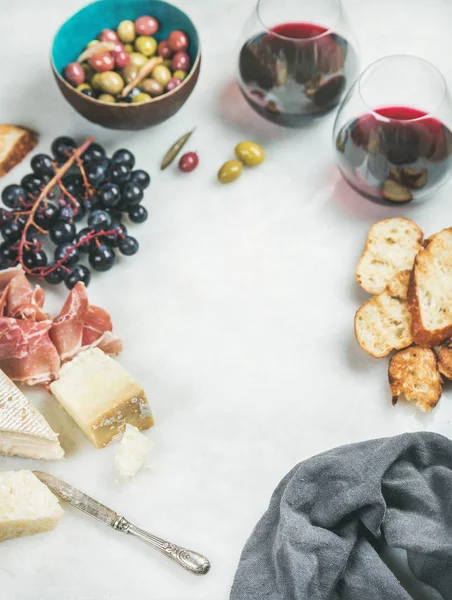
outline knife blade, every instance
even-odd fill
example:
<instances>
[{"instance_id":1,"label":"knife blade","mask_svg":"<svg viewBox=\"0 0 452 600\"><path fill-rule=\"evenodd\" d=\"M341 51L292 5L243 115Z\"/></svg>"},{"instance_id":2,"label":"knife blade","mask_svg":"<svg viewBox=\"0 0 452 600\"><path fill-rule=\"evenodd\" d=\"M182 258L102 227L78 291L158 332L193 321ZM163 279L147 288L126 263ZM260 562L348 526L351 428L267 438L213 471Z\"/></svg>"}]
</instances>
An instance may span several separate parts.
<instances>
[{"instance_id":1,"label":"knife blade","mask_svg":"<svg viewBox=\"0 0 452 600\"><path fill-rule=\"evenodd\" d=\"M43 483L56 495L60 498L83 512L112 527L119 518L118 514L95 500L89 496L81 492L64 481L49 474L39 471L33 471L36 477Z\"/></svg>"},{"instance_id":2,"label":"knife blade","mask_svg":"<svg viewBox=\"0 0 452 600\"><path fill-rule=\"evenodd\" d=\"M162 553L188 571L196 575L204 575L208 573L211 567L209 560L204 556L196 552L167 541L143 530L132 524L124 517L85 494L64 481L47 473L39 471L33 471L34 475L57 496L79 510L109 526L115 530L135 537Z\"/></svg>"}]
</instances>

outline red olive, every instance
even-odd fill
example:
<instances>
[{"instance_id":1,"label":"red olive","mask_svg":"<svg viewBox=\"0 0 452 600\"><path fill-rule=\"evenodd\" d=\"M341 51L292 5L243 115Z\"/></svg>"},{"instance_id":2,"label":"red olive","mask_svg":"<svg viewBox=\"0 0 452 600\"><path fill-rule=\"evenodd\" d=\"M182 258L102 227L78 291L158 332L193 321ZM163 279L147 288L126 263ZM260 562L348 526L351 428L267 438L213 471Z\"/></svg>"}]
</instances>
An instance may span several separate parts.
<instances>
[{"instance_id":1,"label":"red olive","mask_svg":"<svg viewBox=\"0 0 452 600\"><path fill-rule=\"evenodd\" d=\"M145 36L152 36L158 31L159 27L158 21L153 17L145 15L147 16L142 16L136 19L135 24L135 31L138 36L144 35Z\"/></svg>"},{"instance_id":2,"label":"red olive","mask_svg":"<svg viewBox=\"0 0 452 600\"><path fill-rule=\"evenodd\" d=\"M180 78L172 77L168 82L166 86L166 91L169 92L171 91L178 86L181 82Z\"/></svg>"},{"instance_id":3,"label":"red olive","mask_svg":"<svg viewBox=\"0 0 452 600\"><path fill-rule=\"evenodd\" d=\"M161 57L165 59L170 58L173 54L173 52L169 46L167 41L160 41L158 45L157 50L157 54Z\"/></svg>"},{"instance_id":4,"label":"red olive","mask_svg":"<svg viewBox=\"0 0 452 600\"><path fill-rule=\"evenodd\" d=\"M85 82L85 71L79 63L73 62L74 63L69 63L66 67L64 71L64 76L66 80L74 86L77 86Z\"/></svg>"},{"instance_id":5,"label":"red olive","mask_svg":"<svg viewBox=\"0 0 452 600\"><path fill-rule=\"evenodd\" d=\"M131 58L129 54L124 50L122 51L114 54L115 67L119 69L121 69L129 65L131 61Z\"/></svg>"},{"instance_id":6,"label":"red olive","mask_svg":"<svg viewBox=\"0 0 452 600\"><path fill-rule=\"evenodd\" d=\"M111 29L104 29L100 34L98 39L103 42L110 41L115 42L119 41L119 38L116 32Z\"/></svg>"},{"instance_id":7,"label":"red olive","mask_svg":"<svg viewBox=\"0 0 452 600\"><path fill-rule=\"evenodd\" d=\"M179 30L173 30L170 34L167 41L170 48L175 52L186 50L188 46L189 41L187 35L183 32Z\"/></svg>"},{"instance_id":8,"label":"red olive","mask_svg":"<svg viewBox=\"0 0 452 600\"><path fill-rule=\"evenodd\" d=\"M183 155L180 160L178 164L179 168L182 172L190 172L194 170L197 166L199 162L198 155L194 152L188 152Z\"/></svg>"},{"instance_id":9,"label":"red olive","mask_svg":"<svg viewBox=\"0 0 452 600\"><path fill-rule=\"evenodd\" d=\"M188 71L190 67L190 59L189 55L185 52L179 50L174 56L172 60L172 66L173 70L179 70Z\"/></svg>"},{"instance_id":10,"label":"red olive","mask_svg":"<svg viewBox=\"0 0 452 600\"><path fill-rule=\"evenodd\" d=\"M113 57L110 53L106 52L99 52L91 57L89 61L90 66L97 72L102 72L109 71L113 70L115 61Z\"/></svg>"}]
</instances>

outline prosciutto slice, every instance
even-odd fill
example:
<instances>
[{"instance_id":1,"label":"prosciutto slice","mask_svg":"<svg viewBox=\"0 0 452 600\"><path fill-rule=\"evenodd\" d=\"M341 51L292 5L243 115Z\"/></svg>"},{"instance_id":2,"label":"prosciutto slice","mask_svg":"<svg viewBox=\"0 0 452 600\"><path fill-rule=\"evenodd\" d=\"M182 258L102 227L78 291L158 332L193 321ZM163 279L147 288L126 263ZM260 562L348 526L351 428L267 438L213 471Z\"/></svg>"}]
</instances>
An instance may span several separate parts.
<instances>
[{"instance_id":1,"label":"prosciutto slice","mask_svg":"<svg viewBox=\"0 0 452 600\"><path fill-rule=\"evenodd\" d=\"M23 271L19 270L14 278L12 278L8 286L8 293L6 301L7 313L10 317L19 318L30 319L38 321L48 319L48 315L42 311L42 307L44 299L42 288L38 288L34 292L30 283L27 279Z\"/></svg>"},{"instance_id":2,"label":"prosciutto slice","mask_svg":"<svg viewBox=\"0 0 452 600\"><path fill-rule=\"evenodd\" d=\"M88 307L88 300L84 283L78 282L71 291L59 314L54 320L50 332L50 337L62 361L72 358L79 352L82 346L82 339Z\"/></svg>"},{"instance_id":3,"label":"prosciutto slice","mask_svg":"<svg viewBox=\"0 0 452 600\"><path fill-rule=\"evenodd\" d=\"M52 320L44 320L39 322L23 319L8 319L2 318L1 321L9 321L8 325L14 333L18 328L22 334L21 343L26 345L26 351L24 356L19 352L21 345L17 345L16 352L8 357L4 356L5 352L1 352L0 367L11 379L32 385L39 384L47 384L58 376L60 364L60 359L56 349L49 336L49 331L52 326ZM10 321L15 321L14 325Z\"/></svg>"},{"instance_id":4,"label":"prosciutto slice","mask_svg":"<svg viewBox=\"0 0 452 600\"><path fill-rule=\"evenodd\" d=\"M97 347L108 354L118 355L122 350L122 342L116 335L112 333L112 323L110 315L103 309L93 305L89 305L85 318L85 322L83 330L82 341L82 350Z\"/></svg>"},{"instance_id":5,"label":"prosciutto slice","mask_svg":"<svg viewBox=\"0 0 452 600\"><path fill-rule=\"evenodd\" d=\"M52 321L43 309L45 298L44 290L39 286L33 288L20 267L0 271L0 367L11 379L32 385L41 384L46 386L58 376L61 362L72 358L81 351L96 346L109 354L119 354L122 349L122 342L112 331L112 322L108 313L100 307L89 305L85 285L79 281L70 293L58 316Z\"/></svg>"},{"instance_id":6,"label":"prosciutto slice","mask_svg":"<svg viewBox=\"0 0 452 600\"><path fill-rule=\"evenodd\" d=\"M28 344L23 331L17 319L5 317L0 317L0 360L11 358L23 359L27 354L28 348Z\"/></svg>"}]
</instances>

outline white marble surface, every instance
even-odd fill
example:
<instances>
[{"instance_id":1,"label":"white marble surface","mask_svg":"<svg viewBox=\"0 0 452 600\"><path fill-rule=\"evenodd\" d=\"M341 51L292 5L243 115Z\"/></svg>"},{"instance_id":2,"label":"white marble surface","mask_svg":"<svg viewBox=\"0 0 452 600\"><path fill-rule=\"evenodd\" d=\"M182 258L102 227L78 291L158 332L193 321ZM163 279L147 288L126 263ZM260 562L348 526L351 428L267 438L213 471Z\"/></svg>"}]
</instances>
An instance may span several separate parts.
<instances>
[{"instance_id":1,"label":"white marble surface","mask_svg":"<svg viewBox=\"0 0 452 600\"><path fill-rule=\"evenodd\" d=\"M284 130L268 125L249 110L231 82L236 58L236 42L253 3L249 0L203 0L179 1L198 25L202 37L203 61L201 78L190 100L172 120L146 132L121 134L90 125L67 106L53 82L48 63L49 42L58 25L84 3L80 0L25 0L2 3L0 120L31 125L41 133L40 151L47 151L54 136L67 133L81 139L91 133L110 150L125 146L135 151L139 166L150 170L154 180L145 200L150 216L145 225L133 227L141 245L140 254L93 280L89 290L91 301L108 309L124 342L123 364L145 385L158 423L148 435L154 444L148 467L127 485L116 485L112 466L115 447L96 452L50 396L34 395L48 420L59 430L68 455L64 462L44 466L124 514L142 527L208 554L214 567L206 579L192 577L137 542L109 531L68 507L56 532L0 545L0 596L9 600L143 600L226 600L241 549L280 478L298 461L336 445L408 431L429 430L451 434L452 394L447 387L440 405L429 417L408 406L391 407L387 383L387 360L373 360L359 349L353 337L353 314L365 295L356 287L353 272L369 226L377 219L402 213L415 219L428 234L451 224L451 184L424 206L395 210L368 203L345 186L335 168L331 144L332 116L303 131ZM452 85L450 26L452 7L448 1L344 0L359 39L363 65L385 54L403 51L421 55L438 64ZM233 155L233 146L244 137L260 141L267 151L267 163L229 187L216 184L217 167ZM182 175L172 168L161 174L157 167L165 149L194 124L198 127L189 148L199 151L200 166L192 175ZM43 468L34 461L0 458L0 469ZM19 179L28 169L24 163L1 182L6 185ZM65 295L64 289L50 294L54 307Z\"/></svg>"}]
</instances>

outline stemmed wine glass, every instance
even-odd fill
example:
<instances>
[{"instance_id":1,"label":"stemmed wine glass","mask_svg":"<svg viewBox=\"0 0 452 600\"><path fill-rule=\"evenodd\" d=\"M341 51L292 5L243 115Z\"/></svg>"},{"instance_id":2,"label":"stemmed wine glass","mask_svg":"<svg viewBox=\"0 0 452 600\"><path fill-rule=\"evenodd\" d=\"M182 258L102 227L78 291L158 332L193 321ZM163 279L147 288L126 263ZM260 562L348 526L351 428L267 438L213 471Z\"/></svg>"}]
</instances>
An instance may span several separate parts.
<instances>
[{"instance_id":1,"label":"stemmed wine glass","mask_svg":"<svg viewBox=\"0 0 452 600\"><path fill-rule=\"evenodd\" d=\"M357 47L342 6L340 0L258 0L256 8L242 38L238 64L238 82L245 99L260 115L278 124L293 127L301 126L306 122L306 118L325 114L339 103L347 88L358 74Z\"/></svg>"},{"instance_id":2,"label":"stemmed wine glass","mask_svg":"<svg viewBox=\"0 0 452 600\"><path fill-rule=\"evenodd\" d=\"M408 55L395 55L383 58L371 64L360 76L348 93L337 114L333 136L338 166L344 178L353 188L366 197L381 203L404 203L424 198L439 188L450 176L452 163L452 106L445 79L437 68L424 59Z\"/></svg>"}]
</instances>

